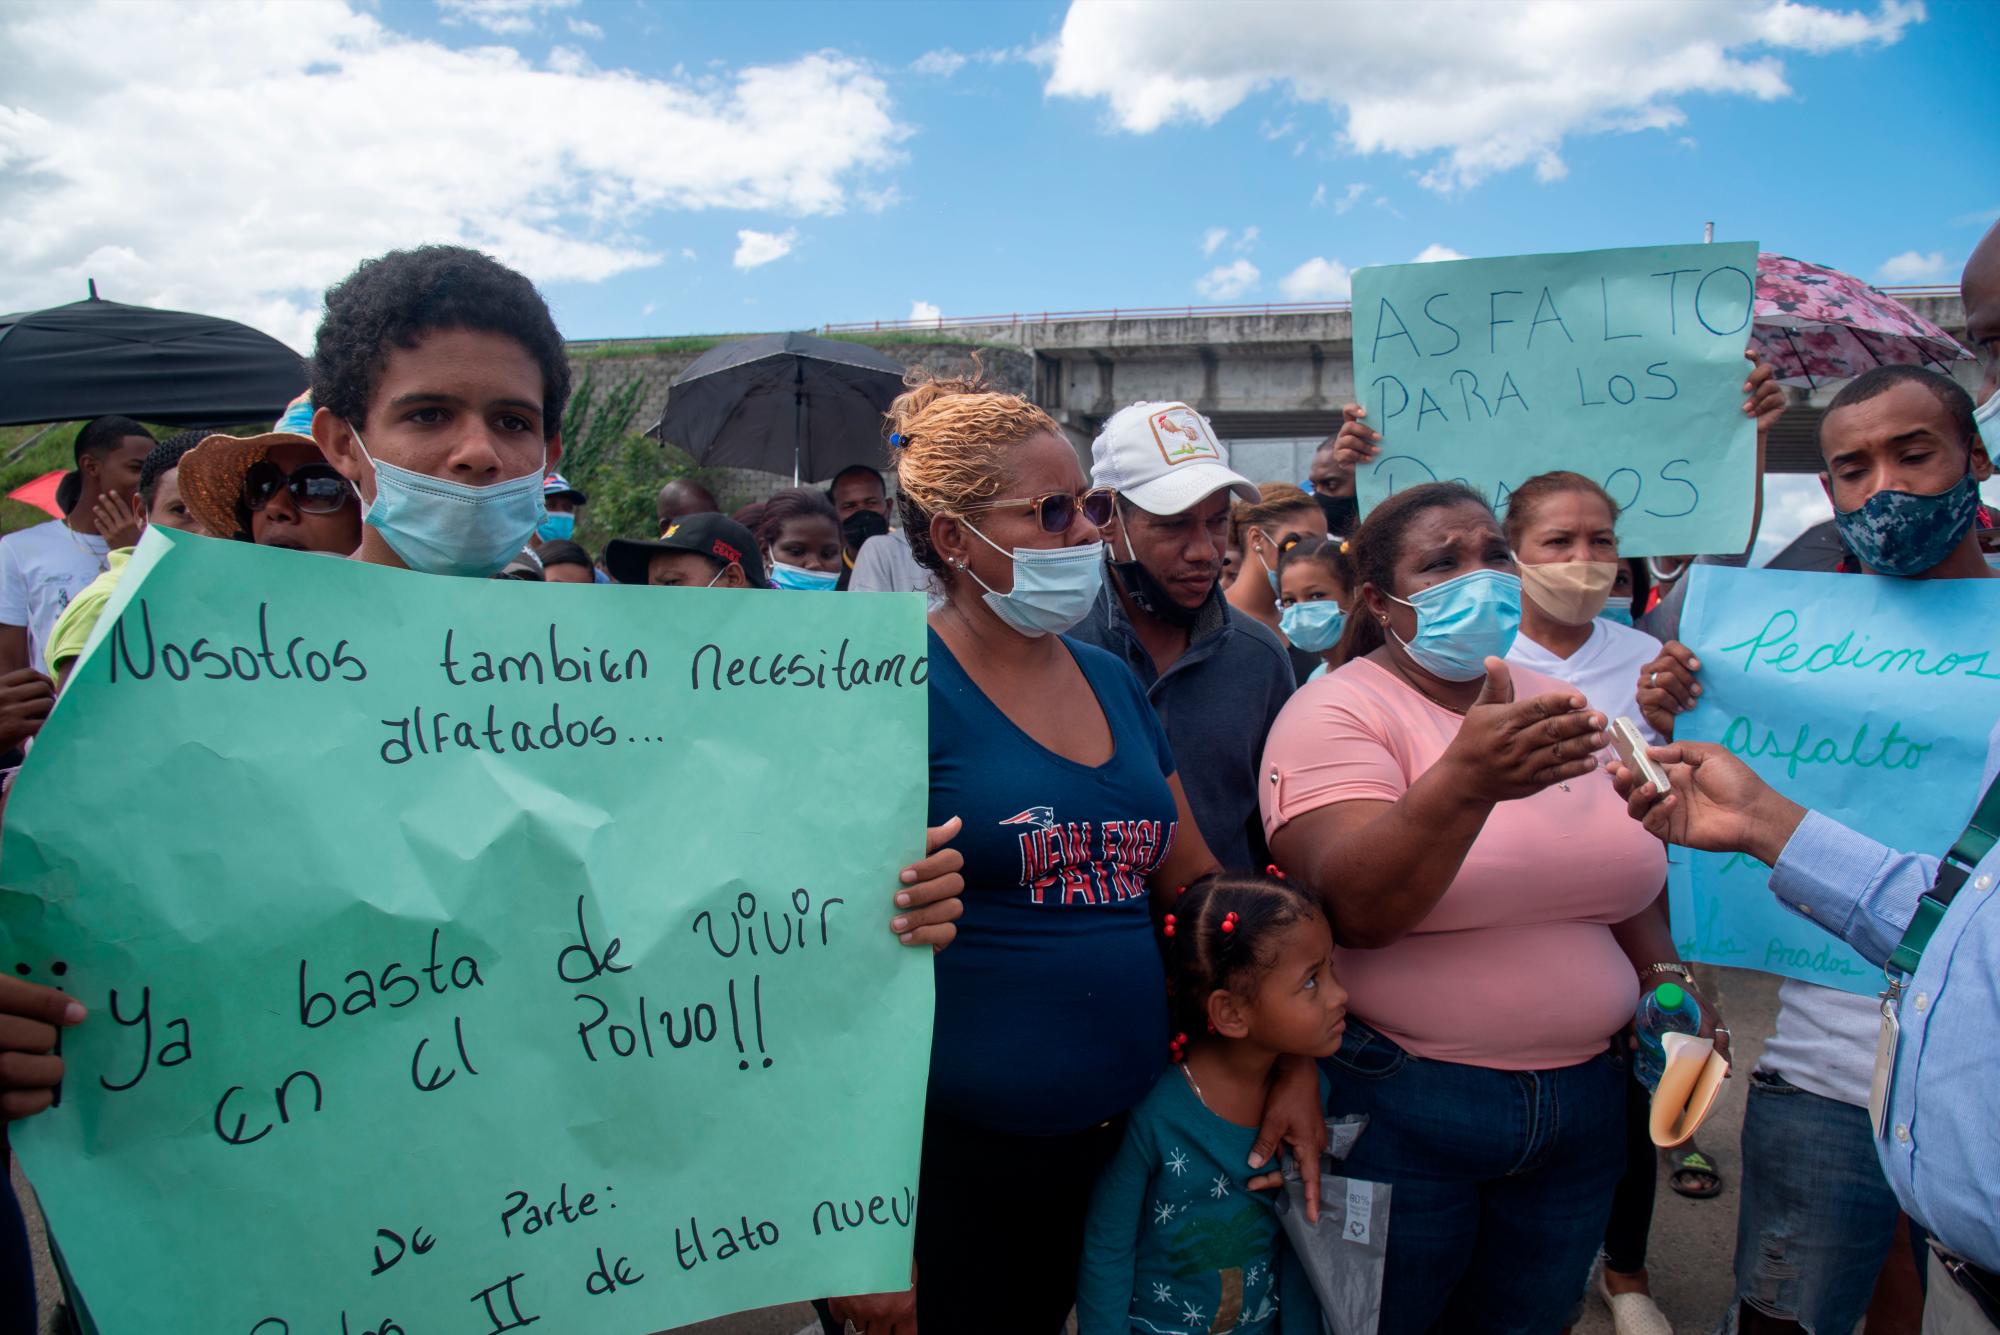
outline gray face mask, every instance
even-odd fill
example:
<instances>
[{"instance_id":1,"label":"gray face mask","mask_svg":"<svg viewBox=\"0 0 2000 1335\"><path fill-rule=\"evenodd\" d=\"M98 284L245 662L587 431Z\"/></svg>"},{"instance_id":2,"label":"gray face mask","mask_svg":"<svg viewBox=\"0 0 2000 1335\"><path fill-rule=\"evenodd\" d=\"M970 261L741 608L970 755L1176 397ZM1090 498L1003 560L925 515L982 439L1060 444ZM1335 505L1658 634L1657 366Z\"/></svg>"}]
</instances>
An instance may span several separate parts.
<instances>
[{"instance_id":1,"label":"gray face mask","mask_svg":"<svg viewBox=\"0 0 2000 1335\"><path fill-rule=\"evenodd\" d=\"M374 468L376 497L362 514L410 569L429 573L486 579L499 572L522 550L544 517L543 482L547 455L532 472L479 488L418 473L374 459L355 430L355 443Z\"/></svg>"}]
</instances>

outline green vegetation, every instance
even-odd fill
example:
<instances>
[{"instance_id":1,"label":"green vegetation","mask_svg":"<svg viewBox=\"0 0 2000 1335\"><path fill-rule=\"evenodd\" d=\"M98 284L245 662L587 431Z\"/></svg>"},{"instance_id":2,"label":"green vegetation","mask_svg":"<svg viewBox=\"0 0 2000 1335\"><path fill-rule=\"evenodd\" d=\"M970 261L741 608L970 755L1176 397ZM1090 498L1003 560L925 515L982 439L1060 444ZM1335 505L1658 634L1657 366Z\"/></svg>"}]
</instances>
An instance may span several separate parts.
<instances>
[{"instance_id":1,"label":"green vegetation","mask_svg":"<svg viewBox=\"0 0 2000 1335\"><path fill-rule=\"evenodd\" d=\"M633 429L644 382L635 378L601 394L593 371L587 371L573 393L563 420L564 453L558 469L590 499L579 517L576 540L597 556L612 537L651 536L656 530L655 496L667 480L690 477L712 487L714 482L677 447L665 446Z\"/></svg>"}]
</instances>

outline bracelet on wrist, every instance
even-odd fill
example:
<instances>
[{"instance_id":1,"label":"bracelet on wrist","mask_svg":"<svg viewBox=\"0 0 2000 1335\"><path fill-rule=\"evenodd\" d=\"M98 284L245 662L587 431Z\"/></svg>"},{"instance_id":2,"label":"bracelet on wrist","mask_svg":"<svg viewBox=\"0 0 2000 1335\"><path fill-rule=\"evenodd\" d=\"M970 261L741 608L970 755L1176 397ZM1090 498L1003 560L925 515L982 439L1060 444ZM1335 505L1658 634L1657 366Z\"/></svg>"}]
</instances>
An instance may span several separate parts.
<instances>
[{"instance_id":1,"label":"bracelet on wrist","mask_svg":"<svg viewBox=\"0 0 2000 1335\"><path fill-rule=\"evenodd\" d=\"M1678 962L1658 962L1647 965L1639 971L1642 984L1650 986L1657 982L1657 975L1668 974L1677 975L1687 986L1692 987L1694 982L1691 972L1686 965Z\"/></svg>"}]
</instances>

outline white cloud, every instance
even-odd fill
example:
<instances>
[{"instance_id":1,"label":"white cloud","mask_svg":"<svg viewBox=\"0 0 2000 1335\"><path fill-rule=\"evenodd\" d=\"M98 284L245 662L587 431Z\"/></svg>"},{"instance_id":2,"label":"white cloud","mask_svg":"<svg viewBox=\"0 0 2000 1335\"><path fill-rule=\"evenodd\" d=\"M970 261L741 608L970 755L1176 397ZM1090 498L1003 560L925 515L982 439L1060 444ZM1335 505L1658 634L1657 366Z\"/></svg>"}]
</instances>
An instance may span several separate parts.
<instances>
[{"instance_id":1,"label":"white cloud","mask_svg":"<svg viewBox=\"0 0 2000 1335\"><path fill-rule=\"evenodd\" d=\"M1833 517L1831 506L1816 475L1782 474L1772 473L1765 477L1763 517L1751 559L1753 565L1764 565L1806 530Z\"/></svg>"},{"instance_id":2,"label":"white cloud","mask_svg":"<svg viewBox=\"0 0 2000 1335\"><path fill-rule=\"evenodd\" d=\"M540 15L551 10L573 8L579 0L436 0L446 25L456 25L469 22L494 34L508 36L525 34L535 30Z\"/></svg>"},{"instance_id":3,"label":"white cloud","mask_svg":"<svg viewBox=\"0 0 2000 1335\"><path fill-rule=\"evenodd\" d=\"M893 117L888 84L861 64L827 53L782 64L653 79L618 70L571 74L500 45L457 50L390 31L371 13L341 3L189 6L65 4L0 6L0 43L9 71L0 99L0 256L0 311L73 300L92 276L108 298L241 318L299 347L309 346L323 290L368 256L427 241L457 242L486 249L540 283L595 282L659 263L671 249L648 241L642 229L665 212L719 208L791 218L834 213L877 191L907 132ZM132 81L132 68L172 67L172 80ZM210 204L190 206L189 181Z\"/></svg>"},{"instance_id":4,"label":"white cloud","mask_svg":"<svg viewBox=\"0 0 2000 1335\"><path fill-rule=\"evenodd\" d=\"M912 62L910 68L915 73L948 79L967 63L970 57L947 47L926 52Z\"/></svg>"},{"instance_id":5,"label":"white cloud","mask_svg":"<svg viewBox=\"0 0 2000 1335\"><path fill-rule=\"evenodd\" d=\"M1347 300L1351 294L1351 271L1340 261L1315 256L1303 263L1279 281L1279 288L1288 300L1297 302Z\"/></svg>"},{"instance_id":6,"label":"white cloud","mask_svg":"<svg viewBox=\"0 0 2000 1335\"><path fill-rule=\"evenodd\" d=\"M642 317L649 317L654 314L657 308L656 303L648 302L642 308Z\"/></svg>"},{"instance_id":7,"label":"white cloud","mask_svg":"<svg viewBox=\"0 0 2000 1335\"><path fill-rule=\"evenodd\" d=\"M1324 207L1327 202L1327 190L1325 184L1321 183L1316 188L1310 202L1310 207Z\"/></svg>"},{"instance_id":8,"label":"white cloud","mask_svg":"<svg viewBox=\"0 0 2000 1335\"><path fill-rule=\"evenodd\" d=\"M605 35L604 29L593 21L571 17L566 20L568 31L573 35L593 40L601 40Z\"/></svg>"},{"instance_id":9,"label":"white cloud","mask_svg":"<svg viewBox=\"0 0 2000 1335\"><path fill-rule=\"evenodd\" d=\"M1417 263L1426 263L1464 259L1466 256L1452 248L1436 243L1431 243L1411 261Z\"/></svg>"},{"instance_id":10,"label":"white cloud","mask_svg":"<svg viewBox=\"0 0 2000 1335\"><path fill-rule=\"evenodd\" d=\"M942 318L941 308L929 302L918 299L912 301L908 320L914 322L935 322Z\"/></svg>"},{"instance_id":11,"label":"white cloud","mask_svg":"<svg viewBox=\"0 0 2000 1335\"><path fill-rule=\"evenodd\" d=\"M1261 275L1257 267L1246 259L1239 258L1228 265L1215 268L1196 280L1195 286L1198 293L1211 300L1225 302L1234 300L1254 288Z\"/></svg>"},{"instance_id":12,"label":"white cloud","mask_svg":"<svg viewBox=\"0 0 2000 1335\"><path fill-rule=\"evenodd\" d=\"M1233 244L1232 249L1238 253L1245 253L1254 247L1260 236L1260 228L1256 226L1251 226L1244 229Z\"/></svg>"},{"instance_id":13,"label":"white cloud","mask_svg":"<svg viewBox=\"0 0 2000 1335\"><path fill-rule=\"evenodd\" d=\"M1212 256L1215 252L1228 238L1230 234L1227 228L1215 227L1205 230L1201 243L1201 251L1204 256Z\"/></svg>"},{"instance_id":14,"label":"white cloud","mask_svg":"<svg viewBox=\"0 0 2000 1335\"><path fill-rule=\"evenodd\" d=\"M1446 0L1359 0L1346 4L1240 4L1233 0L1127 0L1123 3L1072 3L1056 41L1045 90L1052 95L1103 100L1116 127L1143 134L1175 121L1213 124L1262 89L1280 89L1295 102L1321 104L1341 118L1344 147L1361 154L1386 153L1423 161L1419 182L1442 193L1462 189L1498 172L1531 165L1544 182L1565 173L1560 146L1571 136L1677 127L1685 119L1674 99L1700 94L1773 100L1790 94L1780 52L1811 54L1892 43L1925 14L1920 0L1883 0L1873 14L1842 11L1798 0L1631 0L1618 4L1554 4L1541 0L1492 0L1473 6Z\"/></svg>"},{"instance_id":15,"label":"white cloud","mask_svg":"<svg viewBox=\"0 0 2000 1335\"><path fill-rule=\"evenodd\" d=\"M1912 250L1892 256L1880 265L1876 275L1879 281L1891 283L1914 283L1939 280L1947 275L1947 262L1943 253L1938 251L1923 253Z\"/></svg>"},{"instance_id":16,"label":"white cloud","mask_svg":"<svg viewBox=\"0 0 2000 1335\"><path fill-rule=\"evenodd\" d=\"M1337 214L1347 214L1372 187L1367 183L1351 183L1346 186L1342 196L1334 205Z\"/></svg>"},{"instance_id":17,"label":"white cloud","mask_svg":"<svg viewBox=\"0 0 2000 1335\"><path fill-rule=\"evenodd\" d=\"M788 229L782 233L777 234L746 229L737 231L738 245L732 259L733 266L742 270L752 269L775 261L790 253L794 248L798 238L797 229Z\"/></svg>"}]
</instances>

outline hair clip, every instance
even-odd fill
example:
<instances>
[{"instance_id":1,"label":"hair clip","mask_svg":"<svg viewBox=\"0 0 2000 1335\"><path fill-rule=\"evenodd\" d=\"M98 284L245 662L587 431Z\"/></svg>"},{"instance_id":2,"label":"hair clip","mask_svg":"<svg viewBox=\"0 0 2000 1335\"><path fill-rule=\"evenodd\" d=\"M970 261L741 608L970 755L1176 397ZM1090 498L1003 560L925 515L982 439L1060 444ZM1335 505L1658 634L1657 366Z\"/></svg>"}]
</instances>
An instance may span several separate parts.
<instances>
[{"instance_id":1,"label":"hair clip","mask_svg":"<svg viewBox=\"0 0 2000 1335\"><path fill-rule=\"evenodd\" d=\"M1167 914L1164 919L1163 934L1171 939L1176 933L1176 916L1172 914Z\"/></svg>"},{"instance_id":2,"label":"hair clip","mask_svg":"<svg viewBox=\"0 0 2000 1335\"><path fill-rule=\"evenodd\" d=\"M1239 920L1238 914L1232 911L1225 915L1220 926L1220 930L1225 933L1232 933L1235 929Z\"/></svg>"},{"instance_id":3,"label":"hair clip","mask_svg":"<svg viewBox=\"0 0 2000 1335\"><path fill-rule=\"evenodd\" d=\"M889 441L891 448L901 448L907 443L907 437L903 434L898 432L890 434Z\"/></svg>"},{"instance_id":4,"label":"hair clip","mask_svg":"<svg viewBox=\"0 0 2000 1335\"><path fill-rule=\"evenodd\" d=\"M1285 872L1275 864L1268 864L1264 871L1266 875L1277 879L1284 880L1288 879Z\"/></svg>"},{"instance_id":5,"label":"hair clip","mask_svg":"<svg viewBox=\"0 0 2000 1335\"><path fill-rule=\"evenodd\" d=\"M1350 555L1351 547L1349 540L1343 539L1340 544L1339 551L1342 555Z\"/></svg>"}]
</instances>

